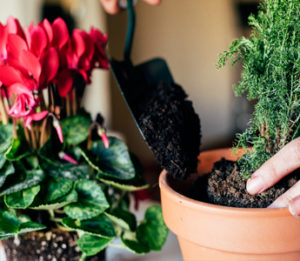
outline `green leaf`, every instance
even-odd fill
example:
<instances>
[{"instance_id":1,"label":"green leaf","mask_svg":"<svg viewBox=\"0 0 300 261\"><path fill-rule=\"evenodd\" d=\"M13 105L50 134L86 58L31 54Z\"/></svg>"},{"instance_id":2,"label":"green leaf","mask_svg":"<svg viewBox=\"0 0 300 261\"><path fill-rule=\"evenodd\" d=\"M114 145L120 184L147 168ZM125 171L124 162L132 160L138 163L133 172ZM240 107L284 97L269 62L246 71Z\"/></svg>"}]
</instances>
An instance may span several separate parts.
<instances>
[{"instance_id":1,"label":"green leaf","mask_svg":"<svg viewBox=\"0 0 300 261\"><path fill-rule=\"evenodd\" d=\"M127 211L120 209L114 209L114 210L108 213L105 213L114 223L118 225L122 228L133 231L136 229L136 219L135 215L128 211Z\"/></svg>"},{"instance_id":2,"label":"green leaf","mask_svg":"<svg viewBox=\"0 0 300 261\"><path fill-rule=\"evenodd\" d=\"M76 202L77 202L78 198L78 194L74 188L70 193L50 203L49 202L41 201L34 202L32 206L30 206L30 209L41 210L53 210L61 208L71 203Z\"/></svg>"},{"instance_id":3,"label":"green leaf","mask_svg":"<svg viewBox=\"0 0 300 261\"><path fill-rule=\"evenodd\" d=\"M20 216L19 218L13 213L9 211L0 211L0 240L5 238L12 237L16 236L16 235L30 232L39 230L47 228L45 226L34 222L31 222L29 218L25 216Z\"/></svg>"},{"instance_id":4,"label":"green leaf","mask_svg":"<svg viewBox=\"0 0 300 261\"><path fill-rule=\"evenodd\" d=\"M150 250L148 246L146 245L144 245L139 242L135 240L124 238L122 235L121 239L123 244L130 250L134 253L137 254L145 254L150 252Z\"/></svg>"},{"instance_id":5,"label":"green leaf","mask_svg":"<svg viewBox=\"0 0 300 261\"><path fill-rule=\"evenodd\" d=\"M58 178L52 178L47 184L47 189L46 200L47 202L51 202L56 200L64 196L70 192L72 190L73 186L73 181L68 179Z\"/></svg>"},{"instance_id":6,"label":"green leaf","mask_svg":"<svg viewBox=\"0 0 300 261\"><path fill-rule=\"evenodd\" d=\"M20 222L15 214L9 211L0 211L0 236L2 236L2 234L13 233L17 232L18 231L20 226Z\"/></svg>"},{"instance_id":7,"label":"green leaf","mask_svg":"<svg viewBox=\"0 0 300 261\"><path fill-rule=\"evenodd\" d=\"M100 237L87 234L83 234L77 241L77 244L83 253L87 256L91 256L95 255L107 247L108 245L112 240L112 238L108 239L109 238L102 238Z\"/></svg>"},{"instance_id":8,"label":"green leaf","mask_svg":"<svg viewBox=\"0 0 300 261\"><path fill-rule=\"evenodd\" d=\"M137 236L138 241L145 245L149 246L150 250L160 251L165 242L167 238L168 233L168 229L164 223L161 208L160 206L152 206L147 209L147 210L145 214L145 220L138 226L136 234Z\"/></svg>"},{"instance_id":9,"label":"green leaf","mask_svg":"<svg viewBox=\"0 0 300 261\"><path fill-rule=\"evenodd\" d=\"M81 165L67 164L62 164L61 162L48 159L45 159L43 156L43 160L41 162L41 167L50 174L50 175L54 177L58 177L75 181L79 179L85 179L89 178L89 166L87 165L79 164Z\"/></svg>"},{"instance_id":10,"label":"green leaf","mask_svg":"<svg viewBox=\"0 0 300 261\"><path fill-rule=\"evenodd\" d=\"M21 223L19 232L17 233L20 234L27 233L35 231L40 230L47 228L47 227L41 224L34 222L27 222L25 223Z\"/></svg>"},{"instance_id":11,"label":"green leaf","mask_svg":"<svg viewBox=\"0 0 300 261\"><path fill-rule=\"evenodd\" d=\"M69 117L61 121L62 129L64 137L64 141L69 145L77 145L81 143L86 140L88 136L89 128L92 122L89 116L87 115L74 115L76 116Z\"/></svg>"},{"instance_id":12,"label":"green leaf","mask_svg":"<svg viewBox=\"0 0 300 261\"><path fill-rule=\"evenodd\" d=\"M99 215L105 211L109 206L105 196L100 186L96 182L89 180L80 180L76 182L75 188L78 193L78 202L65 206L64 210L69 217L74 219L78 219L80 220L92 218Z\"/></svg>"},{"instance_id":13,"label":"green leaf","mask_svg":"<svg viewBox=\"0 0 300 261\"><path fill-rule=\"evenodd\" d=\"M5 195L4 200L7 207L11 208L24 209L30 206L32 203L34 199L39 192L40 191L40 187L41 186L37 185L24 190L20 191L7 195Z\"/></svg>"},{"instance_id":14,"label":"green leaf","mask_svg":"<svg viewBox=\"0 0 300 261\"><path fill-rule=\"evenodd\" d=\"M2 159L4 158L6 163L5 163L4 167L3 164L0 170L0 188L2 187L5 182L6 178L10 175L14 174L15 173L15 169L12 163L8 162L7 163L5 157L2 155L4 154L0 154L0 158L2 158ZM2 160L0 159L1 163L2 165Z\"/></svg>"},{"instance_id":15,"label":"green leaf","mask_svg":"<svg viewBox=\"0 0 300 261\"><path fill-rule=\"evenodd\" d=\"M159 251L162 247L166 240L168 234L168 230L163 220L162 215L161 208L158 206L152 206L147 209L145 215L145 219L138 227L136 233L132 233L126 232L121 235L121 239L123 243L126 247L132 251L137 254L143 254L147 253L151 250Z\"/></svg>"},{"instance_id":16,"label":"green leaf","mask_svg":"<svg viewBox=\"0 0 300 261\"><path fill-rule=\"evenodd\" d=\"M20 160L25 157L30 155L31 153L31 152L28 147L26 141L25 142L24 139L22 143L21 139L13 139L13 141L11 145L8 149L5 154L6 159L12 161L16 161Z\"/></svg>"},{"instance_id":17,"label":"green leaf","mask_svg":"<svg viewBox=\"0 0 300 261\"><path fill-rule=\"evenodd\" d=\"M149 188L149 185L147 184L140 186L131 185L119 183L120 182L104 179L101 174L98 174L97 177L98 180L104 183L112 186L122 190L125 191L131 191L129 192L137 191Z\"/></svg>"},{"instance_id":18,"label":"green leaf","mask_svg":"<svg viewBox=\"0 0 300 261\"><path fill-rule=\"evenodd\" d=\"M66 227L84 232L90 234L107 238L115 237L116 235L112 222L104 215L101 215L94 218L86 220L75 220L68 217L63 218L62 222Z\"/></svg>"},{"instance_id":19,"label":"green leaf","mask_svg":"<svg viewBox=\"0 0 300 261\"><path fill-rule=\"evenodd\" d=\"M13 128L11 124L7 124L5 125L1 125L0 128L0 153L3 153L11 146L13 138Z\"/></svg>"},{"instance_id":20,"label":"green leaf","mask_svg":"<svg viewBox=\"0 0 300 261\"><path fill-rule=\"evenodd\" d=\"M6 158L5 158L4 154L0 154L0 170L1 170L6 162Z\"/></svg>"},{"instance_id":21,"label":"green leaf","mask_svg":"<svg viewBox=\"0 0 300 261\"><path fill-rule=\"evenodd\" d=\"M30 169L38 169L40 165L40 163L38 157L36 155L30 154L32 155L27 156L25 160L28 165Z\"/></svg>"},{"instance_id":22,"label":"green leaf","mask_svg":"<svg viewBox=\"0 0 300 261\"><path fill-rule=\"evenodd\" d=\"M1 233L0 231L0 240L11 237L15 237L15 236L19 235L36 231L46 229L44 228L48 228L47 227L41 224L34 222L28 222L24 223L21 223L18 231L17 232L7 233Z\"/></svg>"},{"instance_id":23,"label":"green leaf","mask_svg":"<svg viewBox=\"0 0 300 261\"><path fill-rule=\"evenodd\" d=\"M45 175L43 171L39 169L35 169L37 170L31 170L26 172L25 175L25 179L17 183L12 185L5 189L0 193L0 196L7 195L13 193L29 188L38 184L44 179Z\"/></svg>"},{"instance_id":24,"label":"green leaf","mask_svg":"<svg viewBox=\"0 0 300 261\"><path fill-rule=\"evenodd\" d=\"M128 149L124 142L118 139L113 137L109 137L110 145L108 149L104 147L102 140L94 141L92 144L91 152L91 156L93 160L89 159L87 155L83 151L83 156L94 169L99 172L100 175L125 180L133 179L136 174L134 164L132 163Z\"/></svg>"},{"instance_id":25,"label":"green leaf","mask_svg":"<svg viewBox=\"0 0 300 261\"><path fill-rule=\"evenodd\" d=\"M85 179L89 178L89 166L87 165L81 165L67 164L63 164L57 169L51 169L49 170L49 174L53 176L60 177L67 179L71 179L71 180L75 181L79 179Z\"/></svg>"}]
</instances>

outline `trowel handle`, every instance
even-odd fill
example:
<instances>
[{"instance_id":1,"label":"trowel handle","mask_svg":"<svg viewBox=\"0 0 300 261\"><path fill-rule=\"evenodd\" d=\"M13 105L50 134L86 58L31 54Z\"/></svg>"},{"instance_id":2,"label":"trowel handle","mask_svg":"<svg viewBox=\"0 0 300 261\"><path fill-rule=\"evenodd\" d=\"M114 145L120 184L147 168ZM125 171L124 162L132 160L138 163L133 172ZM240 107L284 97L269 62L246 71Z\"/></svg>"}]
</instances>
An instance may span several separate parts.
<instances>
[{"instance_id":1,"label":"trowel handle","mask_svg":"<svg viewBox=\"0 0 300 261\"><path fill-rule=\"evenodd\" d=\"M126 38L124 52L124 60L129 61L130 61L131 52L133 39L135 27L135 14L133 6L133 0L127 0L127 4L128 20L128 24Z\"/></svg>"}]
</instances>

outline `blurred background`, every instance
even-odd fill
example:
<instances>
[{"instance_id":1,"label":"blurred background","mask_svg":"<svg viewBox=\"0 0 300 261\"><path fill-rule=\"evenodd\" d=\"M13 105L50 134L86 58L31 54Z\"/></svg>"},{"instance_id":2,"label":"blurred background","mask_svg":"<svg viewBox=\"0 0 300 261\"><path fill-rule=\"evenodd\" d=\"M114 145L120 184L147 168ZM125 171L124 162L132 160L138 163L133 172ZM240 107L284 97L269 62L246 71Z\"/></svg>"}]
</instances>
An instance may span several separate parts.
<instances>
[{"instance_id":1,"label":"blurred background","mask_svg":"<svg viewBox=\"0 0 300 261\"><path fill-rule=\"evenodd\" d=\"M136 29L132 53L132 61L136 64L157 56L162 57L166 60L177 83L183 87L193 102L195 110L200 116L202 128L202 150L227 146L231 146L235 133L244 130L247 125L252 106L243 98L235 98L233 92L233 84L239 81L241 66L232 67L228 65L220 70L215 69L219 54L228 48L232 40L243 35L248 35L247 18L250 13L256 13L258 0L162 0L162 4L158 7L150 6L140 0L136 6ZM105 14L98 0L1 0L0 17L1 22L6 23L7 16L12 15L20 20L23 25L28 25L32 21L36 23L46 17L51 21L60 16L66 20L70 28L79 27L88 30L92 25L107 33L109 38L108 51L111 57L122 59L127 22L127 12L122 12L114 16ZM159 168L149 149L142 139L132 119L113 78L109 71L94 71L93 78L93 85L88 87L84 101L87 109L94 115L99 111L105 116L107 129L118 133L125 139L129 147L141 160L147 173L146 178L155 182L159 172Z\"/></svg>"}]
</instances>

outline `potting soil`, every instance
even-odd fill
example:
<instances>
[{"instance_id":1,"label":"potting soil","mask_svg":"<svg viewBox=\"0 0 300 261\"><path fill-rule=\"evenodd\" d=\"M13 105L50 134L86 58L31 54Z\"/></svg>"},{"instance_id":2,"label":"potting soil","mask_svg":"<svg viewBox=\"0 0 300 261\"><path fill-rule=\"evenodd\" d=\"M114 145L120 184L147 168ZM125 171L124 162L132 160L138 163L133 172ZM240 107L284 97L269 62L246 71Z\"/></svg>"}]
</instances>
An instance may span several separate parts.
<instances>
[{"instance_id":1,"label":"potting soil","mask_svg":"<svg viewBox=\"0 0 300 261\"><path fill-rule=\"evenodd\" d=\"M214 164L214 167L211 173L199 178L195 183L192 190L192 197L199 200L219 205L235 207L250 208L263 208L267 207L299 180L300 176L299 170L287 176L272 187L265 191L255 196L249 194L246 189L246 184L247 180L243 178L239 170L238 163L223 159Z\"/></svg>"},{"instance_id":2,"label":"potting soil","mask_svg":"<svg viewBox=\"0 0 300 261\"><path fill-rule=\"evenodd\" d=\"M156 90L143 109L143 111L138 120L142 131L149 146L160 165L164 168L176 179L185 179L190 173L195 172L197 167L201 136L200 125L200 121L198 116L193 109L192 102L186 99L187 95L179 85L166 83L163 83L156 87Z\"/></svg>"}]
</instances>

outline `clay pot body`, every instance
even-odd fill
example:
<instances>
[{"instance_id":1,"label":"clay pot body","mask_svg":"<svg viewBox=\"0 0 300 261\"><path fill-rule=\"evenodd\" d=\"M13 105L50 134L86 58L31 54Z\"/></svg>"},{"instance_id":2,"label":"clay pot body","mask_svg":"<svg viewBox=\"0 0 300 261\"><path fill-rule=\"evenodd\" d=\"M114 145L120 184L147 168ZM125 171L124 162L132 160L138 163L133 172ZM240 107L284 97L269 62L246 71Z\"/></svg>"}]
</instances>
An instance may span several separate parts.
<instances>
[{"instance_id":1,"label":"clay pot body","mask_svg":"<svg viewBox=\"0 0 300 261\"><path fill-rule=\"evenodd\" d=\"M267 260L272 261L276 260L293 261L300 260L300 219L293 217L289 212L287 208L277 209L254 209L226 207L205 203L191 199L178 192L182 190L178 184L174 183L168 176L166 171L163 171L160 176L160 184L162 207L164 219L169 229L177 235L184 261L217 260L236 260L240 261L245 260ZM212 168L214 162L219 160L223 157L230 160L235 160L241 155L232 155L230 148L204 152L200 156L200 162L198 168L198 175L208 173Z\"/></svg>"}]
</instances>

